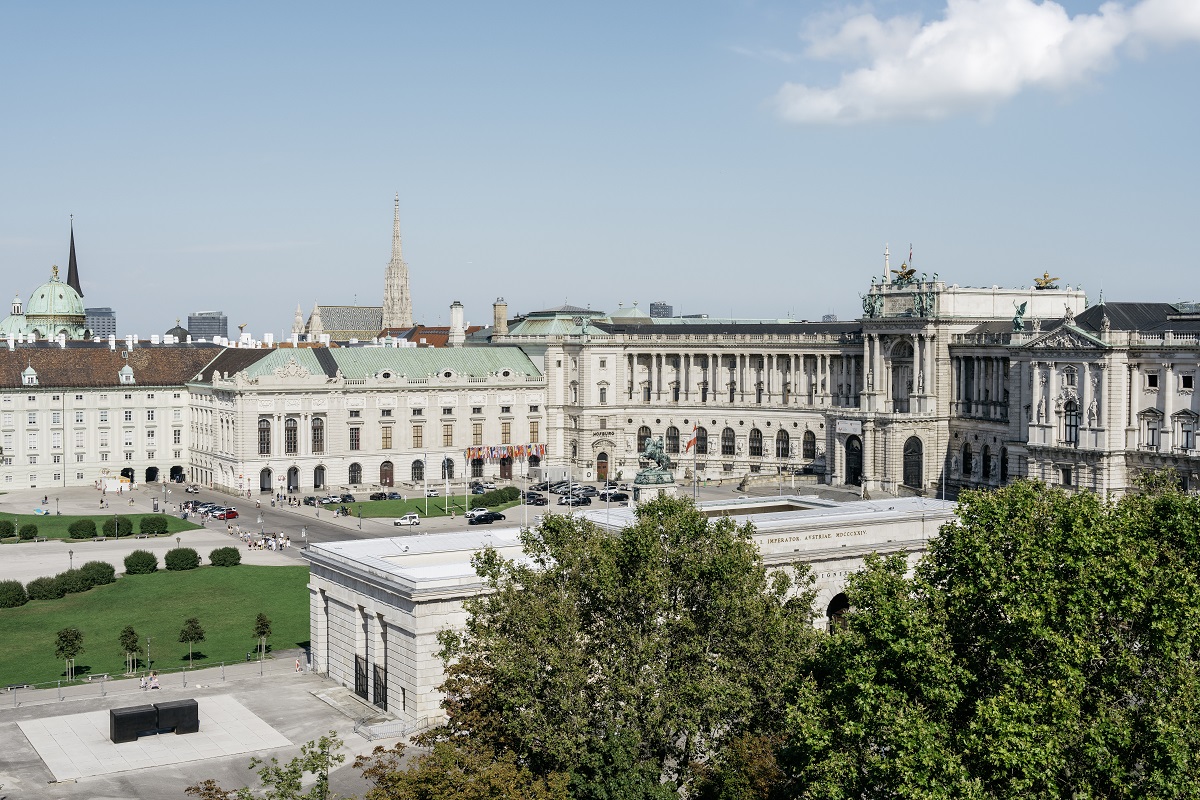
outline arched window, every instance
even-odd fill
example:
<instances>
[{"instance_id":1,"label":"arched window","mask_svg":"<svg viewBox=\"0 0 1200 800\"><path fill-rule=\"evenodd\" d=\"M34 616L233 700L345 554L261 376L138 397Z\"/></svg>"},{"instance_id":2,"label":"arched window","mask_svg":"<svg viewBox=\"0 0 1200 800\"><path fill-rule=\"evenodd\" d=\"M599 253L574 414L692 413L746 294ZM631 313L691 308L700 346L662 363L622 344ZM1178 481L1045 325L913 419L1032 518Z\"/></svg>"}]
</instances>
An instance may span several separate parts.
<instances>
[{"instance_id":1,"label":"arched window","mask_svg":"<svg viewBox=\"0 0 1200 800\"><path fill-rule=\"evenodd\" d=\"M749 434L749 455L753 457L761 457L763 454L763 439L762 432L756 428L752 428Z\"/></svg>"},{"instance_id":2,"label":"arched window","mask_svg":"<svg viewBox=\"0 0 1200 800\"><path fill-rule=\"evenodd\" d=\"M362 468L360 463L352 463L349 467L349 483L353 485L361 484L362 480Z\"/></svg>"},{"instance_id":3,"label":"arched window","mask_svg":"<svg viewBox=\"0 0 1200 800\"><path fill-rule=\"evenodd\" d=\"M923 488L923 443L918 437L914 436L906 440L903 449L903 484L912 488Z\"/></svg>"},{"instance_id":4,"label":"arched window","mask_svg":"<svg viewBox=\"0 0 1200 800\"><path fill-rule=\"evenodd\" d=\"M448 457L443 459L442 466L442 478L452 480L454 477L454 473L455 469L453 460Z\"/></svg>"},{"instance_id":5,"label":"arched window","mask_svg":"<svg viewBox=\"0 0 1200 800\"><path fill-rule=\"evenodd\" d=\"M781 429L776 433L776 458L781 459L787 459L790 455L790 437L788 433Z\"/></svg>"},{"instance_id":6,"label":"arched window","mask_svg":"<svg viewBox=\"0 0 1200 800\"><path fill-rule=\"evenodd\" d=\"M673 425L667 428L665 436L665 451L669 454L679 454L679 429Z\"/></svg>"},{"instance_id":7,"label":"arched window","mask_svg":"<svg viewBox=\"0 0 1200 800\"><path fill-rule=\"evenodd\" d=\"M311 424L312 450L313 454L323 454L325 437L324 427L325 423L323 418L318 417L313 419Z\"/></svg>"},{"instance_id":8,"label":"arched window","mask_svg":"<svg viewBox=\"0 0 1200 800\"><path fill-rule=\"evenodd\" d=\"M698 427L695 432L696 441L695 448L696 455L708 455L708 436L706 428L702 427Z\"/></svg>"},{"instance_id":9,"label":"arched window","mask_svg":"<svg viewBox=\"0 0 1200 800\"><path fill-rule=\"evenodd\" d=\"M850 612L850 607L847 596L842 592L832 598L827 608L827 632L832 633L846 627L845 617Z\"/></svg>"},{"instance_id":10,"label":"arched window","mask_svg":"<svg viewBox=\"0 0 1200 800\"><path fill-rule=\"evenodd\" d=\"M1080 416L1077 403L1072 400L1068 400L1064 405L1063 417L1064 423L1064 443L1074 445L1078 444L1079 436L1079 432Z\"/></svg>"},{"instance_id":11,"label":"arched window","mask_svg":"<svg viewBox=\"0 0 1200 800\"><path fill-rule=\"evenodd\" d=\"M804 433L802 444L802 458L808 460L816 459L816 437L814 432L810 430Z\"/></svg>"},{"instance_id":12,"label":"arched window","mask_svg":"<svg viewBox=\"0 0 1200 800\"><path fill-rule=\"evenodd\" d=\"M962 467L961 472L962 476L967 477L971 476L973 465L973 454L969 443L964 443L962 450Z\"/></svg>"},{"instance_id":13,"label":"arched window","mask_svg":"<svg viewBox=\"0 0 1200 800\"><path fill-rule=\"evenodd\" d=\"M981 464L982 478L988 481L991 477L990 447L985 445L981 452Z\"/></svg>"},{"instance_id":14,"label":"arched window","mask_svg":"<svg viewBox=\"0 0 1200 800\"><path fill-rule=\"evenodd\" d=\"M319 466L314 469L313 488L318 489L324 488L325 484L325 469L323 466Z\"/></svg>"},{"instance_id":15,"label":"arched window","mask_svg":"<svg viewBox=\"0 0 1200 800\"><path fill-rule=\"evenodd\" d=\"M638 430L637 437L637 452L641 453L645 451L646 442L651 436L651 431L649 427L645 426L641 426Z\"/></svg>"},{"instance_id":16,"label":"arched window","mask_svg":"<svg viewBox=\"0 0 1200 800\"><path fill-rule=\"evenodd\" d=\"M424 462L418 459L413 461L411 465L411 477L412 481L418 483L424 481L425 475Z\"/></svg>"},{"instance_id":17,"label":"arched window","mask_svg":"<svg viewBox=\"0 0 1200 800\"><path fill-rule=\"evenodd\" d=\"M258 424L258 433L259 455L271 455L271 425L269 419L261 418Z\"/></svg>"},{"instance_id":18,"label":"arched window","mask_svg":"<svg viewBox=\"0 0 1200 800\"><path fill-rule=\"evenodd\" d=\"M290 417L285 420L284 432L285 434L285 454L294 455L298 453L298 419Z\"/></svg>"},{"instance_id":19,"label":"arched window","mask_svg":"<svg viewBox=\"0 0 1200 800\"><path fill-rule=\"evenodd\" d=\"M1069 367L1064 368L1063 373L1064 385L1073 387L1077 385L1077 371L1075 367Z\"/></svg>"},{"instance_id":20,"label":"arched window","mask_svg":"<svg viewBox=\"0 0 1200 800\"><path fill-rule=\"evenodd\" d=\"M735 455L735 434L732 428L727 427L722 431L721 438L721 455Z\"/></svg>"}]
</instances>

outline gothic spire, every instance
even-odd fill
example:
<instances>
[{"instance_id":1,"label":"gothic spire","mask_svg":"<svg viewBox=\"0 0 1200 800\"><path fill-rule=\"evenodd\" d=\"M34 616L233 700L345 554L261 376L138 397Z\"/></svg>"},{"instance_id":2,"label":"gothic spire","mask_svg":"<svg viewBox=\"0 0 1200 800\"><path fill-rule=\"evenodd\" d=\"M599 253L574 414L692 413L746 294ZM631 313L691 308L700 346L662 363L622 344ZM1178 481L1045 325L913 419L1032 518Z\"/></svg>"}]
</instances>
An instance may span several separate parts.
<instances>
[{"instance_id":1,"label":"gothic spire","mask_svg":"<svg viewBox=\"0 0 1200 800\"><path fill-rule=\"evenodd\" d=\"M79 278L73 231L73 215L71 215L71 223L70 246L67 284L77 292L82 298L83 294Z\"/></svg>"},{"instance_id":2,"label":"gothic spire","mask_svg":"<svg viewBox=\"0 0 1200 800\"><path fill-rule=\"evenodd\" d=\"M382 313L382 329L407 329L413 326L411 299L409 292L409 279L408 268L402 257L399 206L399 197L397 192L395 200L393 233L391 258L385 272L385 289Z\"/></svg>"}]
</instances>

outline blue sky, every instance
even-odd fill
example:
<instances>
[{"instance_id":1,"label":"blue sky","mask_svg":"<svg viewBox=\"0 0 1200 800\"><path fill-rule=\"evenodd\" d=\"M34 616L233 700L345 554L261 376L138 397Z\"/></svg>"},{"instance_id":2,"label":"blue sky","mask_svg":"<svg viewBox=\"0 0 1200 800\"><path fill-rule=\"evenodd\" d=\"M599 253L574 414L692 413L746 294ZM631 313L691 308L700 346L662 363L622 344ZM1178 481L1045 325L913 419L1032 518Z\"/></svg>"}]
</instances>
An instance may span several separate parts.
<instances>
[{"instance_id":1,"label":"blue sky","mask_svg":"<svg viewBox=\"0 0 1200 800\"><path fill-rule=\"evenodd\" d=\"M255 333L288 330L297 304L381 303L396 191L417 319L445 324L451 300L462 300L472 322L486 323L498 295L517 313L567 302L610 310L619 303L669 301L679 312L750 317L851 318L888 242L897 263L913 244L916 267L959 285L1027 285L1046 270L1109 300L1199 300L1192 264L1198 225L1200 5L1196 0L1037 3L1032 0L879 0L873 3L743 2L282 4L5 3L0 8L0 290L27 297L55 263L66 266L69 215L73 213L86 304L116 307L121 331L149 336L196 310L220 309Z\"/></svg>"}]
</instances>

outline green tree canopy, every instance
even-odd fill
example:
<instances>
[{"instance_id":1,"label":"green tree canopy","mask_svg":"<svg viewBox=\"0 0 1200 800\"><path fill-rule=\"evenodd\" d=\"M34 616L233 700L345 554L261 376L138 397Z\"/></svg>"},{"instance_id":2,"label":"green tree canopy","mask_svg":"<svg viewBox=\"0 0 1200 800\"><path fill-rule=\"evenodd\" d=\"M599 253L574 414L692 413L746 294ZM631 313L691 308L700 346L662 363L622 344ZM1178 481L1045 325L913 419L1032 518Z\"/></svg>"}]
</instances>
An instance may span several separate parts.
<instances>
[{"instance_id":1,"label":"green tree canopy","mask_svg":"<svg viewBox=\"0 0 1200 800\"><path fill-rule=\"evenodd\" d=\"M193 644L205 641L205 632L196 617L186 619L180 633L178 641L189 645L189 655L188 653L189 665L192 661Z\"/></svg>"},{"instance_id":2,"label":"green tree canopy","mask_svg":"<svg viewBox=\"0 0 1200 800\"><path fill-rule=\"evenodd\" d=\"M1200 725L1194 716L1200 697L1200 500L1156 485L1111 504L1087 492L1071 494L1036 483L1020 482L995 492L962 494L958 521L944 527L911 578L903 558L872 559L866 570L850 579L847 593L853 608L844 629L830 636L820 650L812 673L798 685L781 762L787 776L786 794L805 797L1164 798L1200 796Z\"/></svg>"},{"instance_id":3,"label":"green tree canopy","mask_svg":"<svg viewBox=\"0 0 1200 800\"><path fill-rule=\"evenodd\" d=\"M668 797L695 785L708 764L718 761L726 744L745 734L781 730L786 710L785 693L815 642L806 576L797 584L790 570L767 571L746 526L738 528L728 517L710 521L687 500L665 498L640 506L635 524L615 534L573 517L551 516L536 530L523 532L524 557L507 562L491 549L476 556L475 566L492 591L466 602L469 618L464 632L444 634L448 723L422 740L474 751L453 756L443 748L413 769L448 759L477 764L480 752L511 762L551 795L566 777L573 797Z\"/></svg>"}]
</instances>

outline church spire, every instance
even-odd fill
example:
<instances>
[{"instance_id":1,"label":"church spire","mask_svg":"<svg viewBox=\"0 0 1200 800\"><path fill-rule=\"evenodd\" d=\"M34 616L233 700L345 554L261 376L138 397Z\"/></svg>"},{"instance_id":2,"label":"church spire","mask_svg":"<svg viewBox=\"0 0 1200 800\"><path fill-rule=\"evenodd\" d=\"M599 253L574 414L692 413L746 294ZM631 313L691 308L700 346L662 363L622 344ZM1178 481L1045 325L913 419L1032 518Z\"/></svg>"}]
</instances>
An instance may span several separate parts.
<instances>
[{"instance_id":1,"label":"church spire","mask_svg":"<svg viewBox=\"0 0 1200 800\"><path fill-rule=\"evenodd\" d=\"M79 278L73 231L73 215L71 215L71 223L70 246L67 284L77 292L82 298L83 294Z\"/></svg>"},{"instance_id":2,"label":"church spire","mask_svg":"<svg viewBox=\"0 0 1200 800\"><path fill-rule=\"evenodd\" d=\"M399 206L399 197L397 193L395 201L391 259L385 271L385 290L382 313L382 328L387 329L404 329L411 328L413 324L411 300L409 290L409 281L408 268L402 257Z\"/></svg>"}]
</instances>

